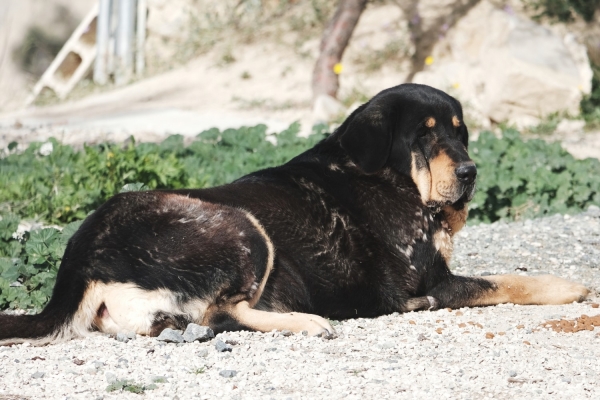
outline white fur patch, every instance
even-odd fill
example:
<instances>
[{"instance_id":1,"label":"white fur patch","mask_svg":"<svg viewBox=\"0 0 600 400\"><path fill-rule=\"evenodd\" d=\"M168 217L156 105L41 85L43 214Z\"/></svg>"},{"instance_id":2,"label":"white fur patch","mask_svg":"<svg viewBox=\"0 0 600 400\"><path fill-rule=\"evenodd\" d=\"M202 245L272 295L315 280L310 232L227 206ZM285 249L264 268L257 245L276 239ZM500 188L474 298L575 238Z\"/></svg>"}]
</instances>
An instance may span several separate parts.
<instances>
[{"instance_id":1,"label":"white fur patch","mask_svg":"<svg viewBox=\"0 0 600 400\"><path fill-rule=\"evenodd\" d=\"M100 331L108 333L131 332L146 335L150 333L155 314L159 312L188 315L191 320L201 322L209 303L207 301L195 300L183 303L179 302L175 293L165 289L154 290L150 291L141 289L130 283L113 283L109 284L97 283L92 283L88 288L78 311L73 321L73 330L78 333L89 329L92 321ZM108 312L106 316L96 316L97 311L103 302Z\"/></svg>"}]
</instances>

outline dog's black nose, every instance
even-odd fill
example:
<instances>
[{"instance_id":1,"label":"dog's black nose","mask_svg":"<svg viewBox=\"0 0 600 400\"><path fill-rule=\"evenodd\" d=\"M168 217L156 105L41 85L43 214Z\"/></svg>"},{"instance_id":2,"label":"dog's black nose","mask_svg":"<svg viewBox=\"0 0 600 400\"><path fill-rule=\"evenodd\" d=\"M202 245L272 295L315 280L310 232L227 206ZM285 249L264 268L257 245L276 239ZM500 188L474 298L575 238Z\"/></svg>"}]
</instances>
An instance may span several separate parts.
<instances>
[{"instance_id":1,"label":"dog's black nose","mask_svg":"<svg viewBox=\"0 0 600 400\"><path fill-rule=\"evenodd\" d=\"M455 173L459 181L463 183L468 184L472 183L475 179L477 174L477 169L475 165L471 162L462 164L455 169Z\"/></svg>"}]
</instances>

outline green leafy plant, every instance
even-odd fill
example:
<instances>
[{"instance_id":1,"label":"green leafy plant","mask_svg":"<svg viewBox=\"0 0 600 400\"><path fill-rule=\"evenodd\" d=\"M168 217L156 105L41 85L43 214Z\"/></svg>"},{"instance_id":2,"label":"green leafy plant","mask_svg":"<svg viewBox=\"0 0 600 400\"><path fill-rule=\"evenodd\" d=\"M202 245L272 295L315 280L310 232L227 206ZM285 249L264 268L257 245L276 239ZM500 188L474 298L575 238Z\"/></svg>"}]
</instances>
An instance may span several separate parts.
<instances>
[{"instance_id":1,"label":"green leafy plant","mask_svg":"<svg viewBox=\"0 0 600 400\"><path fill-rule=\"evenodd\" d=\"M147 385L138 384L133 381L129 380L118 380L114 382L107 386L106 391L108 392L121 391L125 391L137 394L143 394L147 390L152 390L157 388L157 386L153 384Z\"/></svg>"},{"instance_id":2,"label":"green leafy plant","mask_svg":"<svg viewBox=\"0 0 600 400\"><path fill-rule=\"evenodd\" d=\"M15 234L21 218L13 214L2 215L0 222L0 308L41 309L50 298L55 281L57 272L68 240L80 226L82 221L70 223L60 231L54 228L46 228L30 232L23 232L22 236Z\"/></svg>"},{"instance_id":3,"label":"green leafy plant","mask_svg":"<svg viewBox=\"0 0 600 400\"><path fill-rule=\"evenodd\" d=\"M500 219L516 219L537 217L557 213L576 213L592 204L600 204L600 162L596 159L577 160L567 152L557 143L549 144L541 140L523 141L516 130L508 129L503 131L502 139L496 138L491 132L483 132L477 141L471 143L470 153L478 168L478 188L475 196L469 207L470 222L493 222Z\"/></svg>"},{"instance_id":4,"label":"green leafy plant","mask_svg":"<svg viewBox=\"0 0 600 400\"><path fill-rule=\"evenodd\" d=\"M535 0L529 2L535 9L539 11L538 18L542 17L546 17L557 20L561 22L570 22L574 20L574 15L580 15L586 22L590 22L593 20L595 13L600 7L600 0Z\"/></svg>"},{"instance_id":5,"label":"green leafy plant","mask_svg":"<svg viewBox=\"0 0 600 400\"><path fill-rule=\"evenodd\" d=\"M586 122L586 126L593 128L600 128L600 67L592 65L593 75L591 93L583 98L580 104L581 112L582 116Z\"/></svg>"}]
</instances>

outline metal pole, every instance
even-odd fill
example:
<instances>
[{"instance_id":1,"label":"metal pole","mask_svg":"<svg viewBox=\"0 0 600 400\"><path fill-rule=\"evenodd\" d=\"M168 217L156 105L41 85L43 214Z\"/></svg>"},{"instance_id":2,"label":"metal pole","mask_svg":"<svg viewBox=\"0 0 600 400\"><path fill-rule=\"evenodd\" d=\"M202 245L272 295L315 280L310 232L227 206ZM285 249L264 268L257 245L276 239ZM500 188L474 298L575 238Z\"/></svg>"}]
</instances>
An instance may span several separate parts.
<instances>
[{"instance_id":1,"label":"metal pole","mask_svg":"<svg viewBox=\"0 0 600 400\"><path fill-rule=\"evenodd\" d=\"M137 29L136 56L136 72L138 76L143 75L145 68L145 44L146 30L147 0L138 0L137 11Z\"/></svg>"},{"instance_id":2,"label":"metal pole","mask_svg":"<svg viewBox=\"0 0 600 400\"><path fill-rule=\"evenodd\" d=\"M94 82L100 85L104 85L107 83L108 79L107 65L109 56L109 42L111 19L111 0L100 0L97 18L97 28L96 37L97 53L95 61L93 76Z\"/></svg>"},{"instance_id":3,"label":"metal pole","mask_svg":"<svg viewBox=\"0 0 600 400\"><path fill-rule=\"evenodd\" d=\"M118 85L126 84L131 78L133 70L133 40L135 16L134 10L135 0L121 0L119 6L116 45L116 60L115 83Z\"/></svg>"}]
</instances>

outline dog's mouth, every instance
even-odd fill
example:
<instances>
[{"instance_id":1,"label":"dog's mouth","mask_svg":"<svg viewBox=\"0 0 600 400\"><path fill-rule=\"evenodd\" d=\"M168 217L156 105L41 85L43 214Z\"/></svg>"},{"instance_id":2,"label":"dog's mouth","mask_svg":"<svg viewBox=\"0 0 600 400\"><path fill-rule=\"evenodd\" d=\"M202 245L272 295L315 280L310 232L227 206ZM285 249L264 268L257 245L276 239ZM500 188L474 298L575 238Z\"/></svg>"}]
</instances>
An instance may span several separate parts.
<instances>
[{"instance_id":1,"label":"dog's mouth","mask_svg":"<svg viewBox=\"0 0 600 400\"><path fill-rule=\"evenodd\" d=\"M437 214L441 212L442 208L446 206L452 206L456 210L462 210L468 202L469 203L473 198L475 193L475 183L464 186L462 192L458 198L459 199L453 199L451 198L443 200L431 200L427 202L427 206L433 214Z\"/></svg>"}]
</instances>

